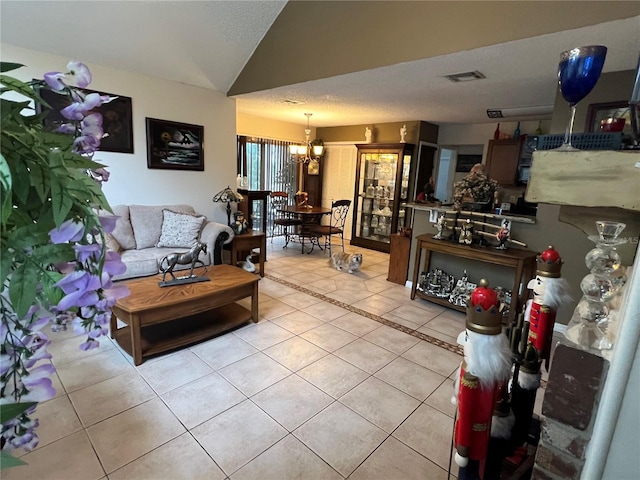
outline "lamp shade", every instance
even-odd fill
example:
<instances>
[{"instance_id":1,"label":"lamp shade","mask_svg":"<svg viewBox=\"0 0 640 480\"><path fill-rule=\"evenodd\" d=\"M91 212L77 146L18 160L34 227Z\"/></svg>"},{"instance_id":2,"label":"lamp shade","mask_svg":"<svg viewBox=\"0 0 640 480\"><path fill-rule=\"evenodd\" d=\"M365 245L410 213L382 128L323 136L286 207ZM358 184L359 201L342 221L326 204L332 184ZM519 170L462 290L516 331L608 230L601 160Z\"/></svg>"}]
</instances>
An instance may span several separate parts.
<instances>
[{"instance_id":1,"label":"lamp shade","mask_svg":"<svg viewBox=\"0 0 640 480\"><path fill-rule=\"evenodd\" d=\"M240 194L234 191L228 186L227 187L215 195L212 200L214 202L239 202L243 200L243 196Z\"/></svg>"},{"instance_id":2,"label":"lamp shade","mask_svg":"<svg viewBox=\"0 0 640 480\"><path fill-rule=\"evenodd\" d=\"M240 194L234 191L228 186L213 197L212 201L216 203L219 202L226 202L226 210L229 227L231 224L230 220L231 216L231 202L239 202L243 200L243 196Z\"/></svg>"}]
</instances>

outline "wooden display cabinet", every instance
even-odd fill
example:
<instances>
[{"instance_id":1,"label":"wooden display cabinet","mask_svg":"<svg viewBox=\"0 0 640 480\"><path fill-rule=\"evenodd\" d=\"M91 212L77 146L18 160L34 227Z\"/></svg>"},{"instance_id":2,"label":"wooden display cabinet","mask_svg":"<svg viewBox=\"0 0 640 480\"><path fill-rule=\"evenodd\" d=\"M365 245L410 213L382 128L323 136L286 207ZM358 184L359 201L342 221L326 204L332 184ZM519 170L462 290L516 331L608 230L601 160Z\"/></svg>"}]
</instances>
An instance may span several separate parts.
<instances>
[{"instance_id":1,"label":"wooden display cabinet","mask_svg":"<svg viewBox=\"0 0 640 480\"><path fill-rule=\"evenodd\" d=\"M415 145L406 143L396 144L357 144L358 150L353 208L353 220L351 244L383 252L389 253L391 237L404 225L409 188L412 156Z\"/></svg>"}]
</instances>

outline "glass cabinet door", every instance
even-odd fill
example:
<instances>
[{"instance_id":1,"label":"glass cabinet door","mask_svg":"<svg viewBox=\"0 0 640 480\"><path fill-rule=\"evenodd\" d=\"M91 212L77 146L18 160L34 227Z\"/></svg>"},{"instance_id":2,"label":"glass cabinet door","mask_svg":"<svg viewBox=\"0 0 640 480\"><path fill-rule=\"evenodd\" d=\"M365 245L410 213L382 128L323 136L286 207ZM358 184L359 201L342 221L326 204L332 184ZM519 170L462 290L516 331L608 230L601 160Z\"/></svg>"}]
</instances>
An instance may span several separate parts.
<instances>
[{"instance_id":1,"label":"glass cabinet door","mask_svg":"<svg viewBox=\"0 0 640 480\"><path fill-rule=\"evenodd\" d=\"M398 162L398 153L361 153L360 157L358 218L356 218L356 231L358 236L375 241L389 243L392 229L392 213L394 209L394 203ZM408 185L408 167L407 169L407 187Z\"/></svg>"},{"instance_id":2,"label":"glass cabinet door","mask_svg":"<svg viewBox=\"0 0 640 480\"><path fill-rule=\"evenodd\" d=\"M404 154L401 169L400 187L401 189L399 199L397 224L395 230L405 225L406 205L408 202L408 192L411 161L411 154Z\"/></svg>"}]
</instances>

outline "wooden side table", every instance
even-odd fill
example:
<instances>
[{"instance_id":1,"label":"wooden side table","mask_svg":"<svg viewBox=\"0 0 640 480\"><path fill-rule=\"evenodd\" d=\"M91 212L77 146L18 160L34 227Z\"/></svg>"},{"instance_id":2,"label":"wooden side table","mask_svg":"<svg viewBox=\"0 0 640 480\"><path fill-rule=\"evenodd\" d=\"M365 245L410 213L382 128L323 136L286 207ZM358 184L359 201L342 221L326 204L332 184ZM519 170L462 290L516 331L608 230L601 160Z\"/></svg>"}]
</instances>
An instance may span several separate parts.
<instances>
[{"instance_id":1,"label":"wooden side table","mask_svg":"<svg viewBox=\"0 0 640 480\"><path fill-rule=\"evenodd\" d=\"M266 233L255 230L250 230L246 233L234 236L231 245L231 264L234 265L239 261L246 259L238 257L244 255L248 252L256 248L259 248L259 258L260 276L264 278L264 265L266 258Z\"/></svg>"}]
</instances>

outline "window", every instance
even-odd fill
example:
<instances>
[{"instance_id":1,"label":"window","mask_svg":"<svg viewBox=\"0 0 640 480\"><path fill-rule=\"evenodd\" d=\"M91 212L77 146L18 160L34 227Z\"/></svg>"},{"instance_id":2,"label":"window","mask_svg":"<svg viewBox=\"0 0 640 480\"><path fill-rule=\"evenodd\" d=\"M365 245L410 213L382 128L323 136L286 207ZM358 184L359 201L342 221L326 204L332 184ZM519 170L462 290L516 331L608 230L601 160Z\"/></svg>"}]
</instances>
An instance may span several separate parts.
<instances>
[{"instance_id":1,"label":"window","mask_svg":"<svg viewBox=\"0 0 640 480\"><path fill-rule=\"evenodd\" d=\"M298 166L289 162L289 148L290 142L243 136L237 136L237 144L238 160L237 165L238 173L248 177L248 190L259 190L283 191L288 193L290 199L294 198L298 183ZM267 222L268 233L272 230L270 217ZM262 210L259 208L251 208L255 215ZM262 220L258 218L253 218L254 225Z\"/></svg>"},{"instance_id":2,"label":"window","mask_svg":"<svg viewBox=\"0 0 640 480\"><path fill-rule=\"evenodd\" d=\"M289 163L289 142L242 136L237 136L238 152L238 173L248 177L249 189L256 190L286 191L291 197L296 193L298 181L298 174L296 165Z\"/></svg>"}]
</instances>

